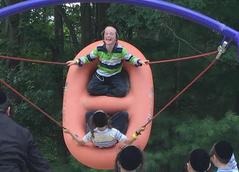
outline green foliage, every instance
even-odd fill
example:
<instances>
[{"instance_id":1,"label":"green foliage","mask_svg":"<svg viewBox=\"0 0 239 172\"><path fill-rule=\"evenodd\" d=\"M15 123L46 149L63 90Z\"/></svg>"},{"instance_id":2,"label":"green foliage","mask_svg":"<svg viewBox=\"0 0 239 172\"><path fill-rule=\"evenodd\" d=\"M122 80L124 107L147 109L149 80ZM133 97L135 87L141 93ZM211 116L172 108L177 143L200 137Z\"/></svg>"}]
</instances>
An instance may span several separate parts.
<instances>
[{"instance_id":1,"label":"green foliage","mask_svg":"<svg viewBox=\"0 0 239 172\"><path fill-rule=\"evenodd\" d=\"M235 144L239 141L238 137L233 136L238 132L239 128L238 124L239 120L239 116L233 113L229 112L219 120L216 120L211 117L208 117L204 119L198 119L195 114L190 115L188 114L177 114L177 116L173 116L170 114L165 113L158 117L159 118L154 124L152 136L150 140L150 144L145 152L149 152L147 161L148 160L147 164L148 168L158 169L165 168L169 169L169 171L177 171L179 167L182 169L184 164L187 160L187 157L190 151L197 148L203 148L209 151L212 145L216 142L220 140L226 140L232 143L232 144L235 149L236 156L238 156L238 148ZM173 164L168 162L173 159Z\"/></svg>"},{"instance_id":2,"label":"green foliage","mask_svg":"<svg viewBox=\"0 0 239 172\"><path fill-rule=\"evenodd\" d=\"M238 124L239 104L239 87L238 74L239 70L236 51L233 44L216 64L186 92L182 95L153 121L152 133L147 147L145 151L146 157L146 171L163 171L167 172L176 171L183 168L189 152L193 149L200 147L209 150L213 143L221 139L229 140L232 144L238 157L238 137L234 137L239 131ZM158 10L119 4L112 4L107 13L110 22L117 26L120 32L120 38L130 42L140 49L150 61L175 58L193 55L209 51L216 50L223 37L208 29L179 17L169 15ZM74 52L69 30L64 23L64 52L58 57L54 57L58 42L56 40L54 29L54 9L50 7L30 11L21 15L18 30L21 45L10 45L8 30L8 20L0 23L0 55L11 55L49 61L65 61L74 57ZM61 87L65 81L67 69L50 65L43 65L19 62L14 62L7 60L0 60L0 78L6 81L58 121L61 121L61 115L63 87ZM10 96L14 107L14 116L17 121L31 130L43 153L51 163L54 171L85 171L94 172L99 171L106 172L107 170L96 170L87 168L74 159L69 153L63 142L61 129L39 112L5 87ZM181 90L201 71L211 62L212 57L191 61L166 64L157 64L151 65L153 73L155 93L155 112L159 111L173 96ZM232 27L238 28L238 12L239 1L235 0L227 1L209 0L173 0L171 1L210 16ZM77 37L81 40L81 33L80 6L76 5L72 7L64 6L65 12L74 26ZM19 47L19 54L14 54L11 50L15 46ZM0 5L4 5L2 1Z\"/></svg>"},{"instance_id":3,"label":"green foliage","mask_svg":"<svg viewBox=\"0 0 239 172\"><path fill-rule=\"evenodd\" d=\"M167 15L165 15L156 10L152 10L147 8L138 7L125 5L121 5L117 4L117 5L112 4L108 11L109 19L115 25L116 25L119 31L121 36L129 40L133 39L134 38L140 38L156 40L158 41L160 36L163 29L162 27L161 29L161 22L165 21L167 19Z\"/></svg>"},{"instance_id":4,"label":"green foliage","mask_svg":"<svg viewBox=\"0 0 239 172\"><path fill-rule=\"evenodd\" d=\"M197 9L202 9L206 7L206 2L205 4L204 0L193 0L195 1L187 0L171 0L172 2L182 6L189 7L192 9L196 10Z\"/></svg>"}]
</instances>

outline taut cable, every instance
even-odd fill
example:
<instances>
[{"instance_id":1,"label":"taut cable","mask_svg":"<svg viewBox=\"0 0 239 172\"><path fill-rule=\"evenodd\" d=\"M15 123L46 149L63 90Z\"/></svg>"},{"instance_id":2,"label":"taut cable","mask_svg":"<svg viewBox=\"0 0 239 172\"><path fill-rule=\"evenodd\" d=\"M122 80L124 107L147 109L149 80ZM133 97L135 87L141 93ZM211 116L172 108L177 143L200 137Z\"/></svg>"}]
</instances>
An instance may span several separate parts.
<instances>
[{"instance_id":1,"label":"taut cable","mask_svg":"<svg viewBox=\"0 0 239 172\"><path fill-rule=\"evenodd\" d=\"M57 121L51 116L35 104L27 98L21 94L15 89L6 82L4 80L0 79L0 82L8 88L13 92L20 97L25 101L35 108L36 109L42 113L53 122L59 126L61 128L65 129L65 127L63 127L61 123Z\"/></svg>"},{"instance_id":2,"label":"taut cable","mask_svg":"<svg viewBox=\"0 0 239 172\"><path fill-rule=\"evenodd\" d=\"M47 64L51 64L62 65L66 65L65 61L64 63L62 62L52 62L48 61L36 60L29 59L17 57L4 56L0 56L1 59L12 60L18 61L22 61L34 63Z\"/></svg>"},{"instance_id":3,"label":"taut cable","mask_svg":"<svg viewBox=\"0 0 239 172\"><path fill-rule=\"evenodd\" d=\"M170 100L170 101L163 106L160 111L157 112L152 118L148 119L146 123L139 128L138 130L133 133L132 139L130 143L130 144L134 142L141 133L142 132L144 131L148 124L152 122L156 117L168 107L179 97L185 92L198 80L213 66L215 65L216 61L220 58L223 53L225 53L226 49L228 45L229 44L225 41L224 40L223 44L218 47L217 54L216 56L210 64L195 77L194 78L191 82L187 85L178 93L173 97ZM214 54L215 52L215 51L211 53Z\"/></svg>"}]
</instances>

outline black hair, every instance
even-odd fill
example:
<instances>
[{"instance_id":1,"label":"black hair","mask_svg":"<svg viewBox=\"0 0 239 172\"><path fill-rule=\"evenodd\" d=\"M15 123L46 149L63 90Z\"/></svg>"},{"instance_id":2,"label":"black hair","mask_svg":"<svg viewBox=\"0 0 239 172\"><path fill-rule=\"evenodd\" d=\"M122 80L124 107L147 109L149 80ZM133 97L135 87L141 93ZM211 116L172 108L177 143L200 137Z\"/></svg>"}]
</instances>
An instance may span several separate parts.
<instances>
[{"instance_id":1,"label":"black hair","mask_svg":"<svg viewBox=\"0 0 239 172\"><path fill-rule=\"evenodd\" d=\"M9 102L7 96L3 91L3 90L0 89L0 112L6 112L6 111L9 106Z\"/></svg>"},{"instance_id":2,"label":"black hair","mask_svg":"<svg viewBox=\"0 0 239 172\"><path fill-rule=\"evenodd\" d=\"M116 158L115 165L115 172L120 172L120 166L119 168L118 163L126 170L134 170L138 169L139 171L143 171L143 163L144 159L143 156L143 152L137 147L133 145L129 145L122 149L118 154Z\"/></svg>"},{"instance_id":3,"label":"black hair","mask_svg":"<svg viewBox=\"0 0 239 172\"><path fill-rule=\"evenodd\" d=\"M107 114L103 111L99 110L100 111L96 111L93 116L93 123L95 126L96 127L103 127L107 125L108 125L108 118Z\"/></svg>"},{"instance_id":4,"label":"black hair","mask_svg":"<svg viewBox=\"0 0 239 172\"><path fill-rule=\"evenodd\" d=\"M208 170L210 166L210 158L208 153L203 149L196 149L192 151L190 155L190 159L189 161L191 166L195 171L199 172L203 172Z\"/></svg>"},{"instance_id":5,"label":"black hair","mask_svg":"<svg viewBox=\"0 0 239 172\"><path fill-rule=\"evenodd\" d=\"M225 164L227 164L230 160L232 156L233 153L233 149L230 143L226 141L223 140L218 142L214 145L214 151L216 155L216 156L219 160L220 161Z\"/></svg>"}]
</instances>

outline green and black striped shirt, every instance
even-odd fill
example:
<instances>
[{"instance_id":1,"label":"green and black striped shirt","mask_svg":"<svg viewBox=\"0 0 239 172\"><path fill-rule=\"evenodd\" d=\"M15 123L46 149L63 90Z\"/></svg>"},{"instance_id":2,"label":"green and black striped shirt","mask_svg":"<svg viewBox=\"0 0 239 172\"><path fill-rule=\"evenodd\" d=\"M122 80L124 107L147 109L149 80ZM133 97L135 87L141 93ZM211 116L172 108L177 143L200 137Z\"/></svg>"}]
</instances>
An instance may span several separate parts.
<instances>
[{"instance_id":1,"label":"green and black striped shirt","mask_svg":"<svg viewBox=\"0 0 239 172\"><path fill-rule=\"evenodd\" d=\"M137 65L138 63L139 58L136 57L128 53L126 49L120 45L118 44L116 44L112 51L113 52L108 52L106 48L105 44L101 45L100 45L89 54L86 56L84 56L80 57L81 64L89 63L97 58L99 59L99 63L97 67L97 73L102 76L107 77L109 77L121 72L122 68L122 63L124 59L132 64Z\"/></svg>"}]
</instances>

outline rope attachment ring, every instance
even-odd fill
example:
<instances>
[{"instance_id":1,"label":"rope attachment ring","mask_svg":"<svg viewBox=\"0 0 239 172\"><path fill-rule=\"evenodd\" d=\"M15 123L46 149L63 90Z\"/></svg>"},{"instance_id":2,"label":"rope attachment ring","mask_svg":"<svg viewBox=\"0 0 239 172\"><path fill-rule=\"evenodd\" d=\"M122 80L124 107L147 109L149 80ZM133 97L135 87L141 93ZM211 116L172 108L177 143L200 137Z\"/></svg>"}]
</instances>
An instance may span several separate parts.
<instances>
[{"instance_id":1,"label":"rope attachment ring","mask_svg":"<svg viewBox=\"0 0 239 172\"><path fill-rule=\"evenodd\" d=\"M226 49L228 45L228 42L227 41L223 41L222 45L219 45L217 51L218 49L218 55L217 53L216 59L219 59L224 52L225 54Z\"/></svg>"}]
</instances>

